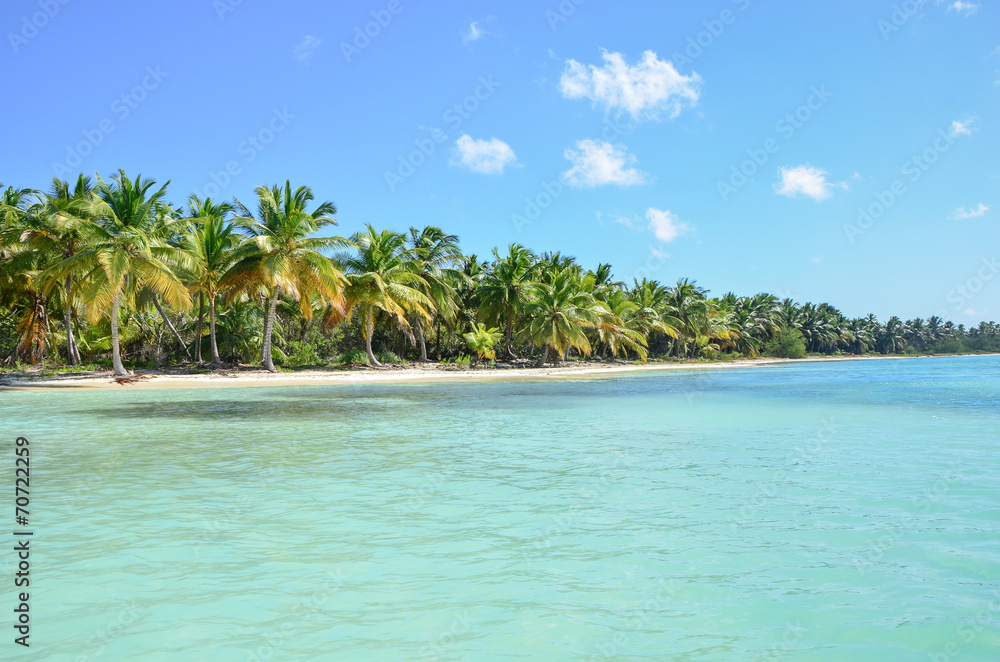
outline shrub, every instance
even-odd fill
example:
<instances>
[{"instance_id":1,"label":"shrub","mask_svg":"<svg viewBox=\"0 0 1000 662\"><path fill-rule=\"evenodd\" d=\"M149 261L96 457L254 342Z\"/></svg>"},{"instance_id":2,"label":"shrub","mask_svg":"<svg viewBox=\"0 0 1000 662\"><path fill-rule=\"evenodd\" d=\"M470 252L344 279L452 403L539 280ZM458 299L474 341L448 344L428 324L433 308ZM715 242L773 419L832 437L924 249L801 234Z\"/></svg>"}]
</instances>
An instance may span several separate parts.
<instances>
[{"instance_id":1,"label":"shrub","mask_svg":"<svg viewBox=\"0 0 1000 662\"><path fill-rule=\"evenodd\" d=\"M404 363L403 359L402 359L396 354L392 352L383 352L377 355L378 361L384 364L389 364L400 365Z\"/></svg>"},{"instance_id":2,"label":"shrub","mask_svg":"<svg viewBox=\"0 0 1000 662\"><path fill-rule=\"evenodd\" d=\"M336 363L342 365L350 365L355 364L366 365L370 365L367 354L364 350L357 349L353 349L340 356L336 359Z\"/></svg>"},{"instance_id":3,"label":"shrub","mask_svg":"<svg viewBox=\"0 0 1000 662\"><path fill-rule=\"evenodd\" d=\"M469 368L471 364L471 357L463 355L455 358L454 363L457 367L464 370Z\"/></svg>"},{"instance_id":4,"label":"shrub","mask_svg":"<svg viewBox=\"0 0 1000 662\"><path fill-rule=\"evenodd\" d=\"M958 354L965 353L967 350L959 339L955 338L946 338L938 341L932 348L932 352L936 354Z\"/></svg>"},{"instance_id":5,"label":"shrub","mask_svg":"<svg viewBox=\"0 0 1000 662\"><path fill-rule=\"evenodd\" d=\"M283 364L290 367L313 366L325 365L325 363L320 357L317 351L316 344L311 342L303 342L293 341L288 344L287 358Z\"/></svg>"},{"instance_id":6,"label":"shrub","mask_svg":"<svg viewBox=\"0 0 1000 662\"><path fill-rule=\"evenodd\" d=\"M794 359L800 359L806 357L806 345L801 332L793 328L789 328L782 330L767 343L764 350L764 355L772 357Z\"/></svg>"}]
</instances>

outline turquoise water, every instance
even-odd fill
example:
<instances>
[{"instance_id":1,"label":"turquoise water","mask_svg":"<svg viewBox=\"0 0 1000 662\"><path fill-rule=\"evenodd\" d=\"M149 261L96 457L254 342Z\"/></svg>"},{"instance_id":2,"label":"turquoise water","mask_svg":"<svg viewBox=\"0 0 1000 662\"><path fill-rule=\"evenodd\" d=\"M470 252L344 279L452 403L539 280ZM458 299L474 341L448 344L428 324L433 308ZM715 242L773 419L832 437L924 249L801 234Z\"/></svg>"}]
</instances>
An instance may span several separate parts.
<instances>
[{"instance_id":1,"label":"turquoise water","mask_svg":"<svg viewBox=\"0 0 1000 662\"><path fill-rule=\"evenodd\" d=\"M1000 660L1000 359L992 357L786 365L766 369L675 372L556 382L111 391L0 392L0 437L12 463L12 438L26 434L32 442L31 653L14 646L9 625L0 644L2 659L86 660L786 660L833 661ZM12 552L0 556L3 613L14 607Z\"/></svg>"}]
</instances>

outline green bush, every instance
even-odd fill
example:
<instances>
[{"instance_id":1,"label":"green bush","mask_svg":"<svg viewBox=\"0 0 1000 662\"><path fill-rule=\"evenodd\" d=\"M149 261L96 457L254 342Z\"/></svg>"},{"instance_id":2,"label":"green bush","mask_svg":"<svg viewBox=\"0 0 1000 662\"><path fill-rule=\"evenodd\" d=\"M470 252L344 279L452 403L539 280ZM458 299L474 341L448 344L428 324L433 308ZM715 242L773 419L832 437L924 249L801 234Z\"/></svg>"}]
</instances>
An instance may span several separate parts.
<instances>
[{"instance_id":1,"label":"green bush","mask_svg":"<svg viewBox=\"0 0 1000 662\"><path fill-rule=\"evenodd\" d=\"M937 341L931 351L936 354L961 354L967 352L967 350L961 341L956 338L947 338Z\"/></svg>"},{"instance_id":2,"label":"green bush","mask_svg":"<svg viewBox=\"0 0 1000 662\"><path fill-rule=\"evenodd\" d=\"M353 349L336 358L336 363L342 365L349 365L353 364L370 365L367 354L364 350L357 349Z\"/></svg>"},{"instance_id":3,"label":"green bush","mask_svg":"<svg viewBox=\"0 0 1000 662\"><path fill-rule=\"evenodd\" d=\"M468 369L471 364L471 356L466 356L462 355L464 356L459 356L454 359L454 364L461 369Z\"/></svg>"},{"instance_id":4,"label":"green bush","mask_svg":"<svg viewBox=\"0 0 1000 662\"><path fill-rule=\"evenodd\" d=\"M290 367L315 366L325 365L325 363L320 357L317 351L316 344L312 342L303 342L293 341L288 343L287 352L287 358L283 364Z\"/></svg>"},{"instance_id":5,"label":"green bush","mask_svg":"<svg viewBox=\"0 0 1000 662\"><path fill-rule=\"evenodd\" d=\"M405 362L398 355L392 352L382 352L376 357L380 363L386 364L399 365L403 364Z\"/></svg>"},{"instance_id":6,"label":"green bush","mask_svg":"<svg viewBox=\"0 0 1000 662\"><path fill-rule=\"evenodd\" d=\"M797 359L805 358L806 354L806 345L802 334L796 329L792 328L784 329L775 336L765 345L764 354L767 356L780 358Z\"/></svg>"}]
</instances>

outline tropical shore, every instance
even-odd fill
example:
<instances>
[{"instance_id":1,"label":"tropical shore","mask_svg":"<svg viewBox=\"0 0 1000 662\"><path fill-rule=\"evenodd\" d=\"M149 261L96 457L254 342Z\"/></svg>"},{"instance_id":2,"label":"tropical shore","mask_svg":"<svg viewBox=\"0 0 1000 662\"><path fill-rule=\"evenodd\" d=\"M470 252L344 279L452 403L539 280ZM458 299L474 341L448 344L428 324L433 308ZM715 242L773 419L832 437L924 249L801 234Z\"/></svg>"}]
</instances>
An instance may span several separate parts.
<instances>
[{"instance_id":1,"label":"tropical shore","mask_svg":"<svg viewBox=\"0 0 1000 662\"><path fill-rule=\"evenodd\" d=\"M136 381L124 384L113 379L111 371L37 377L21 374L0 376L0 391L71 389L77 390L241 387L309 386L468 381L502 381L568 379L588 379L632 373L656 371L742 369L769 367L789 364L933 358L928 356L835 356L800 359L760 358L713 362L680 361L639 364L599 362L575 362L541 368L480 369L460 370L440 364L414 364L404 367L337 369L318 369L272 373L256 369L225 370L209 373L186 373L155 371L136 371Z\"/></svg>"}]
</instances>

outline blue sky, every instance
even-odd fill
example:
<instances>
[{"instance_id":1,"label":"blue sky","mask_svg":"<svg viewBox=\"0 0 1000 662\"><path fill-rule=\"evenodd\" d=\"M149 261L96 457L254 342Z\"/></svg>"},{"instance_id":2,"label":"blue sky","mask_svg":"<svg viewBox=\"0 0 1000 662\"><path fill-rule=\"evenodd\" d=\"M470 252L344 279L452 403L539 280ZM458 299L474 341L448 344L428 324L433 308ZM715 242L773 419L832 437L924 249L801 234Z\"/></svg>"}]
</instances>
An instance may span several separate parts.
<instances>
[{"instance_id":1,"label":"blue sky","mask_svg":"<svg viewBox=\"0 0 1000 662\"><path fill-rule=\"evenodd\" d=\"M525 3L385 0L346 3L288 0L279 6L254 0L153 0L133 4L101 0L12 0L4 4L1 60L6 80L0 182L45 189L54 174L130 172L170 182L170 198L180 205L191 192L251 200L253 187L291 179L338 205L341 234L350 235L365 223L396 229L433 224L460 235L464 250L482 255L513 242L576 256L586 267L609 261L622 280L645 275L668 283L685 276L718 294L768 291L802 301L829 301L850 315L944 316L963 323L1000 318L1000 273L994 261L1000 236L1000 142L996 128L1000 113L1000 12L994 3L718 0L698 3L577 0Z\"/></svg>"}]
</instances>

